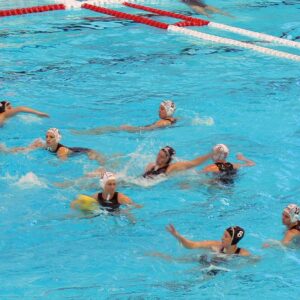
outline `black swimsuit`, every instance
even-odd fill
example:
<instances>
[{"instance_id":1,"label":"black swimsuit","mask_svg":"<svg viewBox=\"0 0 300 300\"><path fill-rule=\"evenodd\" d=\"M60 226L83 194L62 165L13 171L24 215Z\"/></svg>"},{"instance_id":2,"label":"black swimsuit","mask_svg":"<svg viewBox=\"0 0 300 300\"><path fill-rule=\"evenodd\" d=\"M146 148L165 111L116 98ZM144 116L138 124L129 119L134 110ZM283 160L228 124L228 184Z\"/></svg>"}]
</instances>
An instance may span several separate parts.
<instances>
[{"instance_id":1,"label":"black swimsuit","mask_svg":"<svg viewBox=\"0 0 300 300\"><path fill-rule=\"evenodd\" d=\"M232 184L233 182L234 176L236 175L237 171L233 166L231 163L227 162L226 163L220 162L216 162L215 164L218 168L219 170L219 174L218 172L217 177L221 183L228 184Z\"/></svg>"},{"instance_id":2,"label":"black swimsuit","mask_svg":"<svg viewBox=\"0 0 300 300\"><path fill-rule=\"evenodd\" d=\"M143 177L146 178L153 178L153 177L161 174L165 174L169 166L169 164L165 166L160 168L156 169L156 166L155 166L151 169L143 174Z\"/></svg>"},{"instance_id":3,"label":"black swimsuit","mask_svg":"<svg viewBox=\"0 0 300 300\"><path fill-rule=\"evenodd\" d=\"M97 200L101 207L105 208L108 212L113 212L118 210L120 206L120 204L118 201L118 192L115 192L113 196L110 200L107 201L107 200L103 198L102 193L98 193Z\"/></svg>"},{"instance_id":4,"label":"black swimsuit","mask_svg":"<svg viewBox=\"0 0 300 300\"><path fill-rule=\"evenodd\" d=\"M76 147L68 147L63 145L59 143L58 142L57 148L53 151L50 149L48 149L49 151L53 153L57 153L60 148L63 147L64 147L73 152L72 154L86 153L92 150L88 148Z\"/></svg>"},{"instance_id":5,"label":"black swimsuit","mask_svg":"<svg viewBox=\"0 0 300 300\"><path fill-rule=\"evenodd\" d=\"M300 231L300 221L297 221L297 224L291 228L290 229L290 230L295 229L298 231Z\"/></svg>"},{"instance_id":6,"label":"black swimsuit","mask_svg":"<svg viewBox=\"0 0 300 300\"><path fill-rule=\"evenodd\" d=\"M232 254L240 254L241 248L237 248L235 252ZM221 248L220 251L220 253L225 254L227 253L225 251L224 253L225 248Z\"/></svg>"}]
</instances>

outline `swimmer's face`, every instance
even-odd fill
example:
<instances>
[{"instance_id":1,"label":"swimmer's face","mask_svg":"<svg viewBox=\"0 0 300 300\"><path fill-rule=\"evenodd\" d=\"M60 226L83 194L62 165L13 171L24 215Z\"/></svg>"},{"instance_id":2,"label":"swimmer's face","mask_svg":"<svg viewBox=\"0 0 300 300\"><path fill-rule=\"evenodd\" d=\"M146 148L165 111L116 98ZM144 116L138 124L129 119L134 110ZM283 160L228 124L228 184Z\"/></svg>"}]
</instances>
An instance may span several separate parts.
<instances>
[{"instance_id":1,"label":"swimmer's face","mask_svg":"<svg viewBox=\"0 0 300 300\"><path fill-rule=\"evenodd\" d=\"M113 194L115 192L116 188L116 180L112 179L110 180L108 180L105 185L105 192L111 194Z\"/></svg>"},{"instance_id":2,"label":"swimmer's face","mask_svg":"<svg viewBox=\"0 0 300 300\"><path fill-rule=\"evenodd\" d=\"M227 247L231 245L231 242L232 238L228 231L226 230L225 230L223 235L222 238L222 247Z\"/></svg>"},{"instance_id":3,"label":"swimmer's face","mask_svg":"<svg viewBox=\"0 0 300 300\"><path fill-rule=\"evenodd\" d=\"M288 226L288 224L289 226L291 222L289 214L285 212L283 212L282 215L282 222L283 224Z\"/></svg>"},{"instance_id":4,"label":"swimmer's face","mask_svg":"<svg viewBox=\"0 0 300 300\"><path fill-rule=\"evenodd\" d=\"M162 120L163 119L167 118L167 113L165 107L162 105L160 105L159 112L159 116Z\"/></svg>"},{"instance_id":5,"label":"swimmer's face","mask_svg":"<svg viewBox=\"0 0 300 300\"><path fill-rule=\"evenodd\" d=\"M49 147L57 144L55 137L52 133L48 133L47 131L46 136L46 143L48 147L49 145Z\"/></svg>"},{"instance_id":6,"label":"swimmer's face","mask_svg":"<svg viewBox=\"0 0 300 300\"><path fill-rule=\"evenodd\" d=\"M156 160L156 164L159 165L163 165L167 164L167 163L169 159L168 155L164 152L166 151L160 150L157 156Z\"/></svg>"}]
</instances>

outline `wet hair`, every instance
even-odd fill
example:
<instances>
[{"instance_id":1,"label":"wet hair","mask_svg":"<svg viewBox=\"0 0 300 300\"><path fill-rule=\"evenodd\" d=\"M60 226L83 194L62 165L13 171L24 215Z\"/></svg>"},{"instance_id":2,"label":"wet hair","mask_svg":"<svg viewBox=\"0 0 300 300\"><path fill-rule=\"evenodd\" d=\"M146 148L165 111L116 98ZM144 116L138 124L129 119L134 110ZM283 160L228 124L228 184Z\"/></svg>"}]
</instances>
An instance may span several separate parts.
<instances>
[{"instance_id":1,"label":"wet hair","mask_svg":"<svg viewBox=\"0 0 300 300\"><path fill-rule=\"evenodd\" d=\"M174 156L176 152L175 151L172 147L169 146L166 146L160 150L163 151L168 157L167 165L168 164L169 164L173 158L173 156Z\"/></svg>"},{"instance_id":2,"label":"wet hair","mask_svg":"<svg viewBox=\"0 0 300 300\"><path fill-rule=\"evenodd\" d=\"M232 239L231 241L231 245L235 245L244 237L245 231L244 229L238 226L232 226L226 229L226 230L230 235Z\"/></svg>"},{"instance_id":3,"label":"wet hair","mask_svg":"<svg viewBox=\"0 0 300 300\"><path fill-rule=\"evenodd\" d=\"M7 101L1 101L0 104L0 113L6 112L5 111L7 102L8 103L10 102Z\"/></svg>"}]
</instances>

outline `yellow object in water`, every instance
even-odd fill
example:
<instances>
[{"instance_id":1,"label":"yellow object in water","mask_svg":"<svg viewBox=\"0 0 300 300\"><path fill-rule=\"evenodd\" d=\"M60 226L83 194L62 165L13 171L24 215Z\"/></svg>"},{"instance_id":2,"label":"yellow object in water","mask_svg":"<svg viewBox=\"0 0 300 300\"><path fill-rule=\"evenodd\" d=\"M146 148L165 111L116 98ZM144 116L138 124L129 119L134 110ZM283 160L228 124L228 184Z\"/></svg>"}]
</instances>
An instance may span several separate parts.
<instances>
[{"instance_id":1,"label":"yellow object in water","mask_svg":"<svg viewBox=\"0 0 300 300\"><path fill-rule=\"evenodd\" d=\"M100 207L98 201L91 197L86 195L81 194L79 195L78 195L77 199L72 202L71 207L77 209L79 209L83 211L93 211Z\"/></svg>"}]
</instances>

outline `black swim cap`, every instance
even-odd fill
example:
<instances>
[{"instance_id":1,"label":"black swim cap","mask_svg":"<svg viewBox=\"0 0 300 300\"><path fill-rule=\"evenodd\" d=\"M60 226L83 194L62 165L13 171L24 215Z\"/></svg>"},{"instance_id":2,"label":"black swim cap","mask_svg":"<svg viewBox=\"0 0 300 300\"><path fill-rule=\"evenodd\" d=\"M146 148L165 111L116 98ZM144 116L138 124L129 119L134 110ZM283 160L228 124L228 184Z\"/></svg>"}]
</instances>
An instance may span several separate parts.
<instances>
[{"instance_id":1,"label":"black swim cap","mask_svg":"<svg viewBox=\"0 0 300 300\"><path fill-rule=\"evenodd\" d=\"M160 150L166 153L166 154L169 158L167 163L169 163L172 159L176 152L175 151L172 147L168 146L165 147Z\"/></svg>"},{"instance_id":2,"label":"black swim cap","mask_svg":"<svg viewBox=\"0 0 300 300\"><path fill-rule=\"evenodd\" d=\"M9 103L6 101L1 101L0 104L0 113L6 112L5 111L6 103Z\"/></svg>"},{"instance_id":3,"label":"black swim cap","mask_svg":"<svg viewBox=\"0 0 300 300\"><path fill-rule=\"evenodd\" d=\"M244 237L245 231L244 229L238 226L233 226L226 229L226 230L230 235L232 238L231 245L235 245Z\"/></svg>"}]
</instances>

